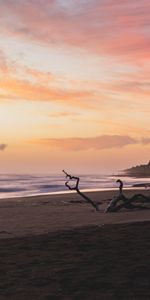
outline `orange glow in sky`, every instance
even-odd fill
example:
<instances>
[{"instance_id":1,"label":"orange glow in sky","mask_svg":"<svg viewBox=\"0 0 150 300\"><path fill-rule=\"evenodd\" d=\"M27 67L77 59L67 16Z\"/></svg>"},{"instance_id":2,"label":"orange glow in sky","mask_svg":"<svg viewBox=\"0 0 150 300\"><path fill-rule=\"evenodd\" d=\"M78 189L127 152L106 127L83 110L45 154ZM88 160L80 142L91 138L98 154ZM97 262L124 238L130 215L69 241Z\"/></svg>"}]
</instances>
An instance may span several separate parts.
<instances>
[{"instance_id":1,"label":"orange glow in sky","mask_svg":"<svg viewBox=\"0 0 150 300\"><path fill-rule=\"evenodd\" d=\"M146 0L121 1L109 0L44 0L22 1L0 0L0 129L0 157L1 173L39 172L60 173L62 169L78 173L93 173L114 172L137 164L149 162L150 158L150 57L149 26L150 2Z\"/></svg>"}]
</instances>

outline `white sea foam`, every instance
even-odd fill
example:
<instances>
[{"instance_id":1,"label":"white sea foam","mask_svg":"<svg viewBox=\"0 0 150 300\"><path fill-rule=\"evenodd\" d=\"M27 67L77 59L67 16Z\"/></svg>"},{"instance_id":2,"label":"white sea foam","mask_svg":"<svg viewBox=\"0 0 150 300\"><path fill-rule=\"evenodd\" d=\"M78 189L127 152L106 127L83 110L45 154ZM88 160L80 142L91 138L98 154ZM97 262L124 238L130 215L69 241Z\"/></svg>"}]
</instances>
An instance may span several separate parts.
<instances>
[{"instance_id":1,"label":"white sea foam","mask_svg":"<svg viewBox=\"0 0 150 300\"><path fill-rule=\"evenodd\" d=\"M32 174L8 174L2 175L1 173L0 178L0 198L4 198L19 197L44 194L59 193L64 193L68 191L65 185L65 178L63 174L58 175L40 174L36 175ZM117 176L107 175L83 175L77 174L80 178L80 189L87 191L106 190L114 189L118 187L116 183ZM133 184L146 183L150 182L150 178L139 178L121 177L124 183L124 188L131 188Z\"/></svg>"}]
</instances>

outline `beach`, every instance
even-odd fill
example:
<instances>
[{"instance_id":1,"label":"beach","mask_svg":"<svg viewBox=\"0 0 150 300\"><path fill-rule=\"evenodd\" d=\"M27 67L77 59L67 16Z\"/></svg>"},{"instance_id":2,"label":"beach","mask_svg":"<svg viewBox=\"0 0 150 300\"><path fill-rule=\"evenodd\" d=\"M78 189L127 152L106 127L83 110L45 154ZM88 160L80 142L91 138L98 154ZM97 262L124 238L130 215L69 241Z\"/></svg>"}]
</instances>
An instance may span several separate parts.
<instances>
[{"instance_id":1,"label":"beach","mask_svg":"<svg viewBox=\"0 0 150 300\"><path fill-rule=\"evenodd\" d=\"M125 209L114 213L104 213L108 204L117 191L103 191L99 192L90 192L85 194L99 204L100 211L96 212L92 206L84 201L77 193L60 194L8 199L1 199L0 204L0 234L1 242L0 255L1 259L0 268L0 299L12 299L16 300L33 299L63 299L67 300L76 299L107 299L143 299L150 299L149 283L150 259L149 253L150 243L149 235L150 227L150 213L149 206L129 210ZM136 193L141 193L149 196L149 190L145 189L141 190L126 190L125 195L129 197Z\"/></svg>"}]
</instances>

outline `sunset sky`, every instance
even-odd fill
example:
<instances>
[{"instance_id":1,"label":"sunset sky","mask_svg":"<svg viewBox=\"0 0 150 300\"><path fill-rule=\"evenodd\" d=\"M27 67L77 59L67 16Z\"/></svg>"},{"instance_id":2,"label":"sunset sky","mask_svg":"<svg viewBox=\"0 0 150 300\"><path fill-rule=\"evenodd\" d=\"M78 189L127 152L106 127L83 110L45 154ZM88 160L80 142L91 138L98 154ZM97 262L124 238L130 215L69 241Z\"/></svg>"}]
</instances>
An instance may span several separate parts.
<instances>
[{"instance_id":1,"label":"sunset sky","mask_svg":"<svg viewBox=\"0 0 150 300\"><path fill-rule=\"evenodd\" d=\"M61 173L62 168L72 173L93 173L114 172L141 163L147 163L150 159L150 4L149 0L30 0L0 0L0 140L0 172L10 173Z\"/></svg>"}]
</instances>

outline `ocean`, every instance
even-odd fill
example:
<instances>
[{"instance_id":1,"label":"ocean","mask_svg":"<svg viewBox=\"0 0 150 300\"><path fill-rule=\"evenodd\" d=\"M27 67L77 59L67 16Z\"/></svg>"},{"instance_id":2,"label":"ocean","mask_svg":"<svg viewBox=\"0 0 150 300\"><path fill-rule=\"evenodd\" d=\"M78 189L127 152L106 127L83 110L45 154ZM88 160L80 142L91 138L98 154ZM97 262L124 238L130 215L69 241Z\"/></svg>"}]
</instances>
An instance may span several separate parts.
<instances>
[{"instance_id":1,"label":"ocean","mask_svg":"<svg viewBox=\"0 0 150 300\"><path fill-rule=\"evenodd\" d=\"M65 177L62 172L62 174L35 174L6 174L0 175L0 198L26 197L27 196L46 194L58 193L62 193L69 192L65 185L65 181L66 181ZM77 174L80 178L80 182L79 186L81 190L88 191L118 189L118 185L117 185L116 181L119 177L106 174L94 175L83 175ZM150 178L141 178L121 177L121 180L123 180L125 188L131 188L134 184L145 183L150 182ZM73 182L71 185L75 184Z\"/></svg>"}]
</instances>

